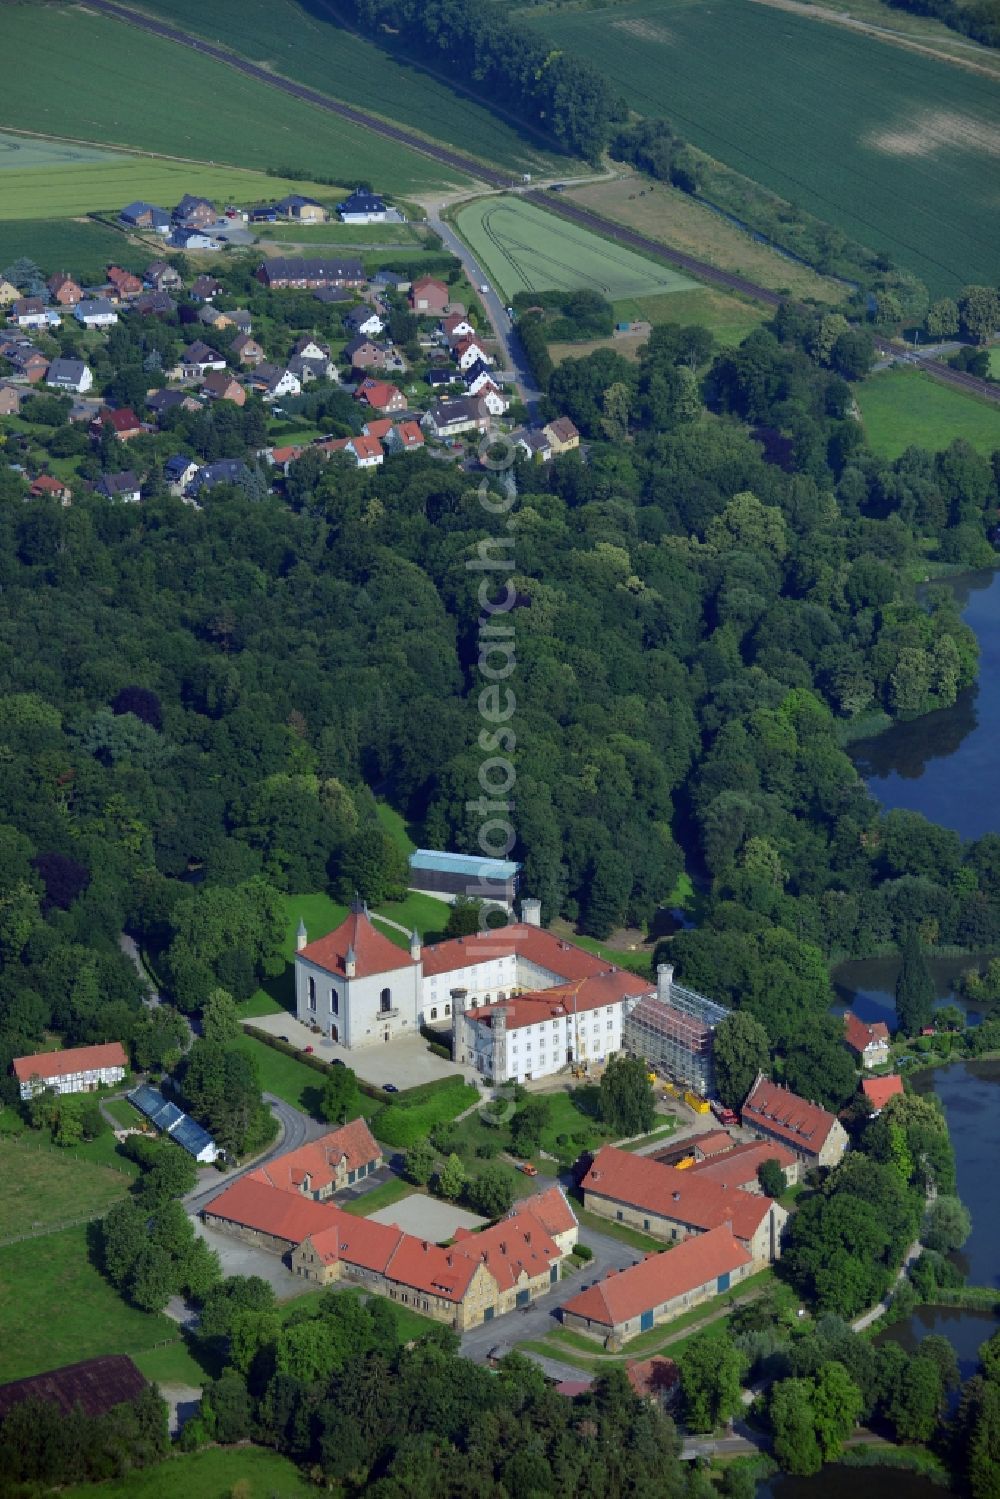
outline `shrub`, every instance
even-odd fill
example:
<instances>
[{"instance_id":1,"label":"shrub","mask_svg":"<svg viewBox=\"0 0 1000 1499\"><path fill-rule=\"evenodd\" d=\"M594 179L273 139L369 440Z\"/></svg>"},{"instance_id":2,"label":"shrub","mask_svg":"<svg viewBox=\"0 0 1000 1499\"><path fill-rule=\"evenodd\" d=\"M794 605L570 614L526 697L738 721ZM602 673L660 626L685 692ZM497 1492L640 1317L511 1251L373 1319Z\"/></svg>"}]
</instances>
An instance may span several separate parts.
<instances>
[{"instance_id":1,"label":"shrub","mask_svg":"<svg viewBox=\"0 0 1000 1499\"><path fill-rule=\"evenodd\" d=\"M492 1159L498 1154L499 1147L495 1142L487 1141L479 1144L476 1148L476 1157L483 1159Z\"/></svg>"},{"instance_id":2,"label":"shrub","mask_svg":"<svg viewBox=\"0 0 1000 1499\"><path fill-rule=\"evenodd\" d=\"M574 1252L577 1258L585 1263L593 1260L593 1252L590 1247L582 1243L578 1243L575 1248Z\"/></svg>"}]
</instances>

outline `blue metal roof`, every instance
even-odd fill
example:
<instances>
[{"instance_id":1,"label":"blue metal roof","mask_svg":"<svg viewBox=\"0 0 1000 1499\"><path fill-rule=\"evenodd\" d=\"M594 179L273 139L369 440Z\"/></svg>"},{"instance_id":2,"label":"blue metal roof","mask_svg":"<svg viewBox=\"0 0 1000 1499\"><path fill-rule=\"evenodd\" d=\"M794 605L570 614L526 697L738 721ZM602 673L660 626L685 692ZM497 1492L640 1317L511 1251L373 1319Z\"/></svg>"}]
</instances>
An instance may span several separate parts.
<instances>
[{"instance_id":1,"label":"blue metal roof","mask_svg":"<svg viewBox=\"0 0 1000 1499\"><path fill-rule=\"evenodd\" d=\"M200 1152L214 1143L210 1135L186 1115L181 1115L181 1121L170 1132L173 1139L190 1153L197 1158Z\"/></svg>"},{"instance_id":2,"label":"blue metal roof","mask_svg":"<svg viewBox=\"0 0 1000 1499\"><path fill-rule=\"evenodd\" d=\"M130 1101L161 1130L196 1157L207 1146L212 1146L214 1142L207 1132L157 1090L149 1085L141 1085L128 1095Z\"/></svg>"},{"instance_id":3,"label":"blue metal roof","mask_svg":"<svg viewBox=\"0 0 1000 1499\"><path fill-rule=\"evenodd\" d=\"M518 862L476 855L418 849L410 855L410 868L415 871L422 870L482 877L497 880L510 879L518 873L521 867Z\"/></svg>"}]
</instances>

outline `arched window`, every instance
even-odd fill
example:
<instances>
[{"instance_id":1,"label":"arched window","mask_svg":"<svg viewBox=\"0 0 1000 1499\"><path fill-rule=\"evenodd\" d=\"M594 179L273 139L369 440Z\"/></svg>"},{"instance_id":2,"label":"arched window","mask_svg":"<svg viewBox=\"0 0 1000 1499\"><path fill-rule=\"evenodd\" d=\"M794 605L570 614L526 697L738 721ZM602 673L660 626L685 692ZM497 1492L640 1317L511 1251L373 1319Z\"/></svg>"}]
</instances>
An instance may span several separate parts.
<instances>
[{"instance_id":1,"label":"arched window","mask_svg":"<svg viewBox=\"0 0 1000 1499\"><path fill-rule=\"evenodd\" d=\"M339 994L336 987L331 986L330 991L330 1008L331 1014L335 1016L339 1015Z\"/></svg>"},{"instance_id":2,"label":"arched window","mask_svg":"<svg viewBox=\"0 0 1000 1499\"><path fill-rule=\"evenodd\" d=\"M308 1003L310 1008L315 1010L316 1006L316 986L314 977L309 976L307 982Z\"/></svg>"},{"instance_id":3,"label":"arched window","mask_svg":"<svg viewBox=\"0 0 1000 1499\"><path fill-rule=\"evenodd\" d=\"M380 998L380 1012L385 1013L390 1011L392 1007L391 991L388 987L381 990Z\"/></svg>"},{"instance_id":4,"label":"arched window","mask_svg":"<svg viewBox=\"0 0 1000 1499\"><path fill-rule=\"evenodd\" d=\"M436 1020L438 1017L438 1012L436 1007L431 1009L430 1016L431 1020Z\"/></svg>"}]
</instances>

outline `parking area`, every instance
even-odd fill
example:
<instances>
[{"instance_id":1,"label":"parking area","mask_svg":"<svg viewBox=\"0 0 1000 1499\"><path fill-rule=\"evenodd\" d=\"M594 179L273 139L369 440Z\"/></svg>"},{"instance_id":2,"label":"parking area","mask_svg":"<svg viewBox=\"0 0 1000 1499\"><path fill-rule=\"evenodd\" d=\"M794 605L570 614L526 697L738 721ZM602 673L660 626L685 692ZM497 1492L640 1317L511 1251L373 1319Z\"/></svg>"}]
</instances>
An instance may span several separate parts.
<instances>
[{"instance_id":1,"label":"parking area","mask_svg":"<svg viewBox=\"0 0 1000 1499\"><path fill-rule=\"evenodd\" d=\"M369 1215L372 1221L396 1225L405 1232L434 1243L440 1243L452 1238L458 1228L474 1229L483 1225L487 1220L474 1214L420 1193L415 1193L394 1204Z\"/></svg>"},{"instance_id":2,"label":"parking area","mask_svg":"<svg viewBox=\"0 0 1000 1499\"><path fill-rule=\"evenodd\" d=\"M271 1285L279 1301L286 1301L316 1288L311 1282L293 1276L281 1257L264 1249L247 1244L237 1237L207 1227L198 1216L192 1219L196 1233L219 1255L223 1276L259 1276Z\"/></svg>"},{"instance_id":3,"label":"parking area","mask_svg":"<svg viewBox=\"0 0 1000 1499\"><path fill-rule=\"evenodd\" d=\"M308 1027L288 1012L253 1018L248 1024L282 1038L303 1050L310 1046L316 1056L327 1062L338 1059L346 1064L362 1079L377 1086L391 1083L400 1090L437 1079L460 1070L449 1060L437 1057L429 1051L427 1042L418 1034L363 1048L350 1050L310 1031ZM477 1081L473 1073L468 1080Z\"/></svg>"}]
</instances>

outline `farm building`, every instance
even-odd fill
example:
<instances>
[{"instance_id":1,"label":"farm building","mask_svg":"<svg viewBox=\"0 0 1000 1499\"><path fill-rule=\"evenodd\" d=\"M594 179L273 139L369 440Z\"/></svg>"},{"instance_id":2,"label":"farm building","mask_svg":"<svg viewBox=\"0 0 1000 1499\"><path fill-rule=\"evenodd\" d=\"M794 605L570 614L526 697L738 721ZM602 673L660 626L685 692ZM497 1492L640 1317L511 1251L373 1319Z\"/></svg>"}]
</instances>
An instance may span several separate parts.
<instances>
[{"instance_id":1,"label":"farm building","mask_svg":"<svg viewBox=\"0 0 1000 1499\"><path fill-rule=\"evenodd\" d=\"M383 1163L382 1151L364 1119L359 1118L251 1172L248 1178L317 1201L325 1200L377 1171Z\"/></svg>"},{"instance_id":2,"label":"farm building","mask_svg":"<svg viewBox=\"0 0 1000 1499\"><path fill-rule=\"evenodd\" d=\"M47 1089L63 1094L93 1091L102 1086L109 1086L122 1081L129 1063L121 1043L116 1042L44 1053L15 1058L12 1067L20 1087L20 1097L26 1100Z\"/></svg>"},{"instance_id":3,"label":"farm building","mask_svg":"<svg viewBox=\"0 0 1000 1499\"><path fill-rule=\"evenodd\" d=\"M102 1416L119 1405L137 1399L147 1389L147 1381L130 1358L124 1355L104 1355L0 1385L0 1422L19 1405L30 1400L56 1405L67 1414L79 1407L90 1418Z\"/></svg>"},{"instance_id":4,"label":"farm building","mask_svg":"<svg viewBox=\"0 0 1000 1499\"><path fill-rule=\"evenodd\" d=\"M652 1255L627 1270L612 1273L565 1303L560 1312L563 1325L604 1340L611 1338L622 1344L659 1324L667 1322L691 1308L731 1289L751 1273L755 1264L744 1246L735 1238L728 1224L724 1224L667 1252Z\"/></svg>"},{"instance_id":5,"label":"farm building","mask_svg":"<svg viewBox=\"0 0 1000 1499\"><path fill-rule=\"evenodd\" d=\"M772 1082L760 1073L742 1108L741 1121L744 1127L760 1137L776 1141L789 1147L798 1158L809 1165L831 1166L838 1163L847 1148L848 1138L843 1126L835 1116L813 1103L800 1098L788 1089Z\"/></svg>"},{"instance_id":6,"label":"farm building","mask_svg":"<svg viewBox=\"0 0 1000 1499\"><path fill-rule=\"evenodd\" d=\"M417 849L410 856L409 888L451 899L462 896L484 899L512 908L517 892L520 864L515 861L446 851Z\"/></svg>"},{"instance_id":7,"label":"farm building","mask_svg":"<svg viewBox=\"0 0 1000 1499\"><path fill-rule=\"evenodd\" d=\"M142 1085L128 1094L130 1102L153 1123L156 1128L180 1145L201 1164L212 1164L221 1153L207 1132L157 1090L148 1085Z\"/></svg>"}]
</instances>

